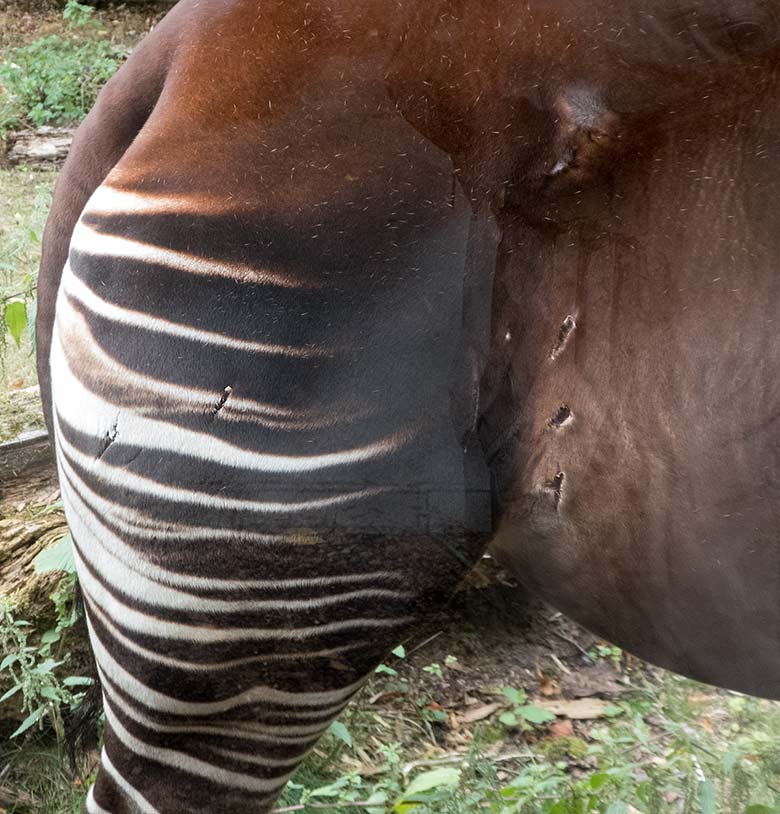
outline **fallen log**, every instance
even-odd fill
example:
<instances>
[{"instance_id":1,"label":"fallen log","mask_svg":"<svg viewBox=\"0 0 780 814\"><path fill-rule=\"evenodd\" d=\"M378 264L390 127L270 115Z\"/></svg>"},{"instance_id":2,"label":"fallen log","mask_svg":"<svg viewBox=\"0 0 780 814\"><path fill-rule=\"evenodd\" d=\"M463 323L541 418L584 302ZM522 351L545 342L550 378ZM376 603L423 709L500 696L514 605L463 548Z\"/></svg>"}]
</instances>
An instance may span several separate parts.
<instances>
[{"instance_id":1,"label":"fallen log","mask_svg":"<svg viewBox=\"0 0 780 814\"><path fill-rule=\"evenodd\" d=\"M0 446L0 458L4 465L0 489L0 607L8 608L14 619L27 621L32 625L28 629L31 643L36 644L41 633L52 627L56 619L56 612L51 596L64 574L61 570L37 574L34 563L38 554L61 539L68 532L62 507L51 450L45 433L36 432ZM16 697L0 705L0 733L14 729L24 715ZM11 676L6 670L0 674L0 695L10 689ZM74 637L67 648L85 650L87 644L78 642Z\"/></svg>"},{"instance_id":2,"label":"fallen log","mask_svg":"<svg viewBox=\"0 0 780 814\"><path fill-rule=\"evenodd\" d=\"M0 443L0 499L4 499L6 490L11 487L13 481L21 476L27 471L43 466L54 464L54 455L45 430L31 430L22 434L11 441Z\"/></svg>"},{"instance_id":3,"label":"fallen log","mask_svg":"<svg viewBox=\"0 0 780 814\"><path fill-rule=\"evenodd\" d=\"M8 163L12 165L26 165L50 168L58 166L64 162L72 143L74 128L59 128L44 126L33 132L26 131L11 133L7 140L10 146L7 156Z\"/></svg>"},{"instance_id":4,"label":"fallen log","mask_svg":"<svg viewBox=\"0 0 780 814\"><path fill-rule=\"evenodd\" d=\"M49 574L37 575L32 562L39 553L62 537L67 531L63 509L61 505L52 451L45 431L33 431L0 445L0 599L42 611L44 605L48 606L48 594L59 576Z\"/></svg>"}]
</instances>

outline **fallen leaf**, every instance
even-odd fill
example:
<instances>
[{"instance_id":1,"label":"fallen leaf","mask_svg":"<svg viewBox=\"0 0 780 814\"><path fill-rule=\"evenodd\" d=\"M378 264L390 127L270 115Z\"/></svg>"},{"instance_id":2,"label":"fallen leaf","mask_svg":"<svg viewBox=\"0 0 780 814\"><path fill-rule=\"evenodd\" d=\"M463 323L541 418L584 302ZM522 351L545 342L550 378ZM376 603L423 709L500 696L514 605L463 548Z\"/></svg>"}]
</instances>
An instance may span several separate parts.
<instances>
[{"instance_id":1,"label":"fallen leaf","mask_svg":"<svg viewBox=\"0 0 780 814\"><path fill-rule=\"evenodd\" d=\"M554 697L560 695L560 689L557 683L553 679L546 675L542 675L540 683L540 692L545 697Z\"/></svg>"},{"instance_id":2,"label":"fallen leaf","mask_svg":"<svg viewBox=\"0 0 780 814\"><path fill-rule=\"evenodd\" d=\"M461 723L468 724L473 723L487 719L497 711L502 708L502 704L494 703L481 706L475 709L471 709L458 716Z\"/></svg>"},{"instance_id":3,"label":"fallen leaf","mask_svg":"<svg viewBox=\"0 0 780 814\"><path fill-rule=\"evenodd\" d=\"M570 675L564 677L561 683L561 688L565 694L578 698L601 695L606 696L619 695L632 689L617 681L618 675L610 663L602 661L593 666L580 669Z\"/></svg>"},{"instance_id":4,"label":"fallen leaf","mask_svg":"<svg viewBox=\"0 0 780 814\"><path fill-rule=\"evenodd\" d=\"M593 698L585 698L573 700L545 700L533 701L534 705L553 713L558 716L576 720L591 720L607 716L607 710L611 709L614 705L606 701Z\"/></svg>"}]
</instances>

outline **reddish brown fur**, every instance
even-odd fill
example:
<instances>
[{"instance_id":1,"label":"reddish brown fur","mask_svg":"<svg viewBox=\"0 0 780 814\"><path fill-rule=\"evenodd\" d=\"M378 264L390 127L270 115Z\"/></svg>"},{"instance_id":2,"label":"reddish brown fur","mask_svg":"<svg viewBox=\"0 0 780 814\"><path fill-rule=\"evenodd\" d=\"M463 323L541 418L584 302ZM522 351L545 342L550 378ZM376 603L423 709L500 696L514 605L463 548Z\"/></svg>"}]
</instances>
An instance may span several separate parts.
<instances>
[{"instance_id":1,"label":"reddish brown fur","mask_svg":"<svg viewBox=\"0 0 780 814\"><path fill-rule=\"evenodd\" d=\"M87 198L113 168L112 182L200 195L228 186L243 209L294 224L308 203L325 199L336 208L351 204L353 177L381 198L409 125L451 157L455 173L476 212L471 264L493 288L489 331L474 308L461 386L455 388L453 413L476 428L495 477L497 554L531 587L593 629L652 660L707 681L780 698L780 555L777 532L780 480L776 420L780 412L777 257L780 252L780 14L769 0L632 0L558 0L539 9L507 0L442 0L433 4L337 1L327 3L182 0L109 85L80 131L60 180L44 242L38 321L40 377L48 410L48 355L56 291L71 231ZM398 130L388 130L381 154L372 148L372 112L390 110L388 99L398 108ZM294 146L278 166L254 167L255 146L260 142ZM355 148L332 170L330 162L350 142ZM337 117L343 99L349 99L351 116ZM298 176L289 171L304 159L311 161Z\"/></svg>"}]
</instances>

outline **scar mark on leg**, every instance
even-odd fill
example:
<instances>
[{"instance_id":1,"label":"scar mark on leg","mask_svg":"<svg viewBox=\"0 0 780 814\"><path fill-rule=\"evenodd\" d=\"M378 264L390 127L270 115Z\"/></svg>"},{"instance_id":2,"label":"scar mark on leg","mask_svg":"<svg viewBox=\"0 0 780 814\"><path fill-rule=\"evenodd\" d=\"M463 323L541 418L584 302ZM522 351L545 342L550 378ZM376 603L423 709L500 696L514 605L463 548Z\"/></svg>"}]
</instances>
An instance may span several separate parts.
<instances>
[{"instance_id":1,"label":"scar mark on leg","mask_svg":"<svg viewBox=\"0 0 780 814\"><path fill-rule=\"evenodd\" d=\"M554 505L555 509L558 510L562 497L563 484L565 477L565 473L559 471L553 478L545 482L544 487L545 490L552 492Z\"/></svg>"},{"instance_id":2,"label":"scar mark on leg","mask_svg":"<svg viewBox=\"0 0 780 814\"><path fill-rule=\"evenodd\" d=\"M114 422L110 430L106 432L101 442L101 447L95 459L100 459L114 442L116 440L118 431L118 419L114 421Z\"/></svg>"},{"instance_id":3,"label":"scar mark on leg","mask_svg":"<svg viewBox=\"0 0 780 814\"><path fill-rule=\"evenodd\" d=\"M549 425L555 428L559 428L573 420L573 413L567 405L561 405L549 421Z\"/></svg>"},{"instance_id":4,"label":"scar mark on leg","mask_svg":"<svg viewBox=\"0 0 780 814\"><path fill-rule=\"evenodd\" d=\"M557 341L550 353L550 358L554 360L563 352L571 336L576 327L576 323L574 319L571 315L567 315L559 329Z\"/></svg>"},{"instance_id":5,"label":"scar mark on leg","mask_svg":"<svg viewBox=\"0 0 780 814\"><path fill-rule=\"evenodd\" d=\"M232 392L232 386L226 386L223 391L217 403L212 407L211 412L211 418L215 417L224 406L230 396Z\"/></svg>"}]
</instances>

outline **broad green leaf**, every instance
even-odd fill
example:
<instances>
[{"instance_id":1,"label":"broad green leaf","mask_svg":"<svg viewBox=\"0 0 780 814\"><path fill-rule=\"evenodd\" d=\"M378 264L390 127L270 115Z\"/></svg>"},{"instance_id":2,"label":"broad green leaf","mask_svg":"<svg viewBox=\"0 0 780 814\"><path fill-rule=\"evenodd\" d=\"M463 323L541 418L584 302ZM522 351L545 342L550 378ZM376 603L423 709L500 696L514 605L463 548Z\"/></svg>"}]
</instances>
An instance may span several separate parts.
<instances>
[{"instance_id":1,"label":"broad green leaf","mask_svg":"<svg viewBox=\"0 0 780 814\"><path fill-rule=\"evenodd\" d=\"M387 807L386 805L388 800L387 792L382 791L374 791L366 801L366 805L365 807L368 814L385 814Z\"/></svg>"},{"instance_id":2,"label":"broad green leaf","mask_svg":"<svg viewBox=\"0 0 780 814\"><path fill-rule=\"evenodd\" d=\"M415 777L406 789L401 797L396 803L393 809L398 814L403 814L420 804L427 801L421 797L435 791L457 787L460 781L460 770L450 767L444 767L425 772Z\"/></svg>"},{"instance_id":3,"label":"broad green leaf","mask_svg":"<svg viewBox=\"0 0 780 814\"><path fill-rule=\"evenodd\" d=\"M723 757L722 765L725 772L730 775L733 771L739 759L739 755L737 751L731 748Z\"/></svg>"},{"instance_id":4,"label":"broad green leaf","mask_svg":"<svg viewBox=\"0 0 780 814\"><path fill-rule=\"evenodd\" d=\"M60 700L60 697L57 691L54 687L42 687L39 694L43 697L56 702Z\"/></svg>"},{"instance_id":5,"label":"broad green leaf","mask_svg":"<svg viewBox=\"0 0 780 814\"><path fill-rule=\"evenodd\" d=\"M28 334L31 345L31 354L35 354L37 345L36 344L36 327L37 305L37 298L31 301L28 307L28 324L27 322Z\"/></svg>"},{"instance_id":6,"label":"broad green leaf","mask_svg":"<svg viewBox=\"0 0 780 814\"><path fill-rule=\"evenodd\" d=\"M55 643L60 640L61 634L57 631L52 629L45 632L41 637L41 645L51 644ZM0 669L2 669L1 665Z\"/></svg>"},{"instance_id":7,"label":"broad green leaf","mask_svg":"<svg viewBox=\"0 0 780 814\"><path fill-rule=\"evenodd\" d=\"M745 814L778 814L778 809L770 807L765 805L759 804L750 805L745 811Z\"/></svg>"},{"instance_id":8,"label":"broad green leaf","mask_svg":"<svg viewBox=\"0 0 780 814\"><path fill-rule=\"evenodd\" d=\"M72 542L71 534L67 534L54 545L48 548L39 553L33 561L35 572L39 574L54 571L64 571L72 574L75 570L75 563L73 555Z\"/></svg>"},{"instance_id":9,"label":"broad green leaf","mask_svg":"<svg viewBox=\"0 0 780 814\"><path fill-rule=\"evenodd\" d=\"M701 814L717 814L716 791L713 782L709 780L705 780L699 784L699 798Z\"/></svg>"},{"instance_id":10,"label":"broad green leaf","mask_svg":"<svg viewBox=\"0 0 780 814\"><path fill-rule=\"evenodd\" d=\"M424 772L416 776L405 790L404 795L413 795L444 787L452 787L457 786L460 780L460 770L453 767L443 767Z\"/></svg>"},{"instance_id":11,"label":"broad green leaf","mask_svg":"<svg viewBox=\"0 0 780 814\"><path fill-rule=\"evenodd\" d=\"M6 669L9 665L13 663L18 659L18 655L15 653L11 653L6 655L0 663L0 672Z\"/></svg>"},{"instance_id":12,"label":"broad green leaf","mask_svg":"<svg viewBox=\"0 0 780 814\"><path fill-rule=\"evenodd\" d=\"M5 306L5 320L8 330L19 348L22 334L28 322L27 311L24 301L17 299L12 299L7 302Z\"/></svg>"},{"instance_id":13,"label":"broad green leaf","mask_svg":"<svg viewBox=\"0 0 780 814\"><path fill-rule=\"evenodd\" d=\"M16 737L26 731L43 717L46 711L46 706L41 706L29 715L27 717L22 723L17 730L16 730L9 736L12 738Z\"/></svg>"},{"instance_id":14,"label":"broad green leaf","mask_svg":"<svg viewBox=\"0 0 780 814\"><path fill-rule=\"evenodd\" d=\"M46 674L52 672L56 667L60 666L64 662L51 659L46 659L34 669L39 674Z\"/></svg>"},{"instance_id":15,"label":"broad green leaf","mask_svg":"<svg viewBox=\"0 0 780 814\"><path fill-rule=\"evenodd\" d=\"M406 657L406 651L404 645L400 645L391 652L397 657L402 659Z\"/></svg>"},{"instance_id":16,"label":"broad green leaf","mask_svg":"<svg viewBox=\"0 0 780 814\"><path fill-rule=\"evenodd\" d=\"M0 699L0 703L2 703L10 698L15 694L22 688L20 684L17 684L10 688Z\"/></svg>"},{"instance_id":17,"label":"broad green leaf","mask_svg":"<svg viewBox=\"0 0 780 814\"><path fill-rule=\"evenodd\" d=\"M608 775L602 771L598 773L594 774L590 777L589 784L592 789L597 790L603 786L608 779Z\"/></svg>"},{"instance_id":18,"label":"broad green leaf","mask_svg":"<svg viewBox=\"0 0 780 814\"><path fill-rule=\"evenodd\" d=\"M502 688L503 695L513 704L519 706L525 704L527 697L525 690L519 690L510 687Z\"/></svg>"},{"instance_id":19,"label":"broad green leaf","mask_svg":"<svg viewBox=\"0 0 780 814\"><path fill-rule=\"evenodd\" d=\"M616 717L623 714L625 710L621 707L613 705L610 705L603 709L603 714L608 717Z\"/></svg>"},{"instance_id":20,"label":"broad green leaf","mask_svg":"<svg viewBox=\"0 0 780 814\"><path fill-rule=\"evenodd\" d=\"M308 793L306 797L338 797L345 787L349 785L350 781L349 776L343 775L330 784L316 788Z\"/></svg>"},{"instance_id":21,"label":"broad green leaf","mask_svg":"<svg viewBox=\"0 0 780 814\"><path fill-rule=\"evenodd\" d=\"M517 715L529 722L537 725L546 723L556 719L556 715L549 711L535 706L524 706L519 708L515 711Z\"/></svg>"},{"instance_id":22,"label":"broad green leaf","mask_svg":"<svg viewBox=\"0 0 780 814\"><path fill-rule=\"evenodd\" d=\"M397 671L390 667L384 664L381 664L375 668L375 673L380 674L386 674L392 676L396 676L398 675Z\"/></svg>"},{"instance_id":23,"label":"broad green leaf","mask_svg":"<svg viewBox=\"0 0 780 814\"><path fill-rule=\"evenodd\" d=\"M329 728L329 733L351 748L353 744L352 738L346 726L341 721L334 721Z\"/></svg>"},{"instance_id":24,"label":"broad green leaf","mask_svg":"<svg viewBox=\"0 0 780 814\"><path fill-rule=\"evenodd\" d=\"M62 684L69 687L76 686L90 686L94 684L94 679L88 677L76 676L69 676L63 679Z\"/></svg>"},{"instance_id":25,"label":"broad green leaf","mask_svg":"<svg viewBox=\"0 0 780 814\"><path fill-rule=\"evenodd\" d=\"M519 722L517 717L514 713L510 712L505 712L499 717L499 721L506 726L511 727L517 726Z\"/></svg>"}]
</instances>

